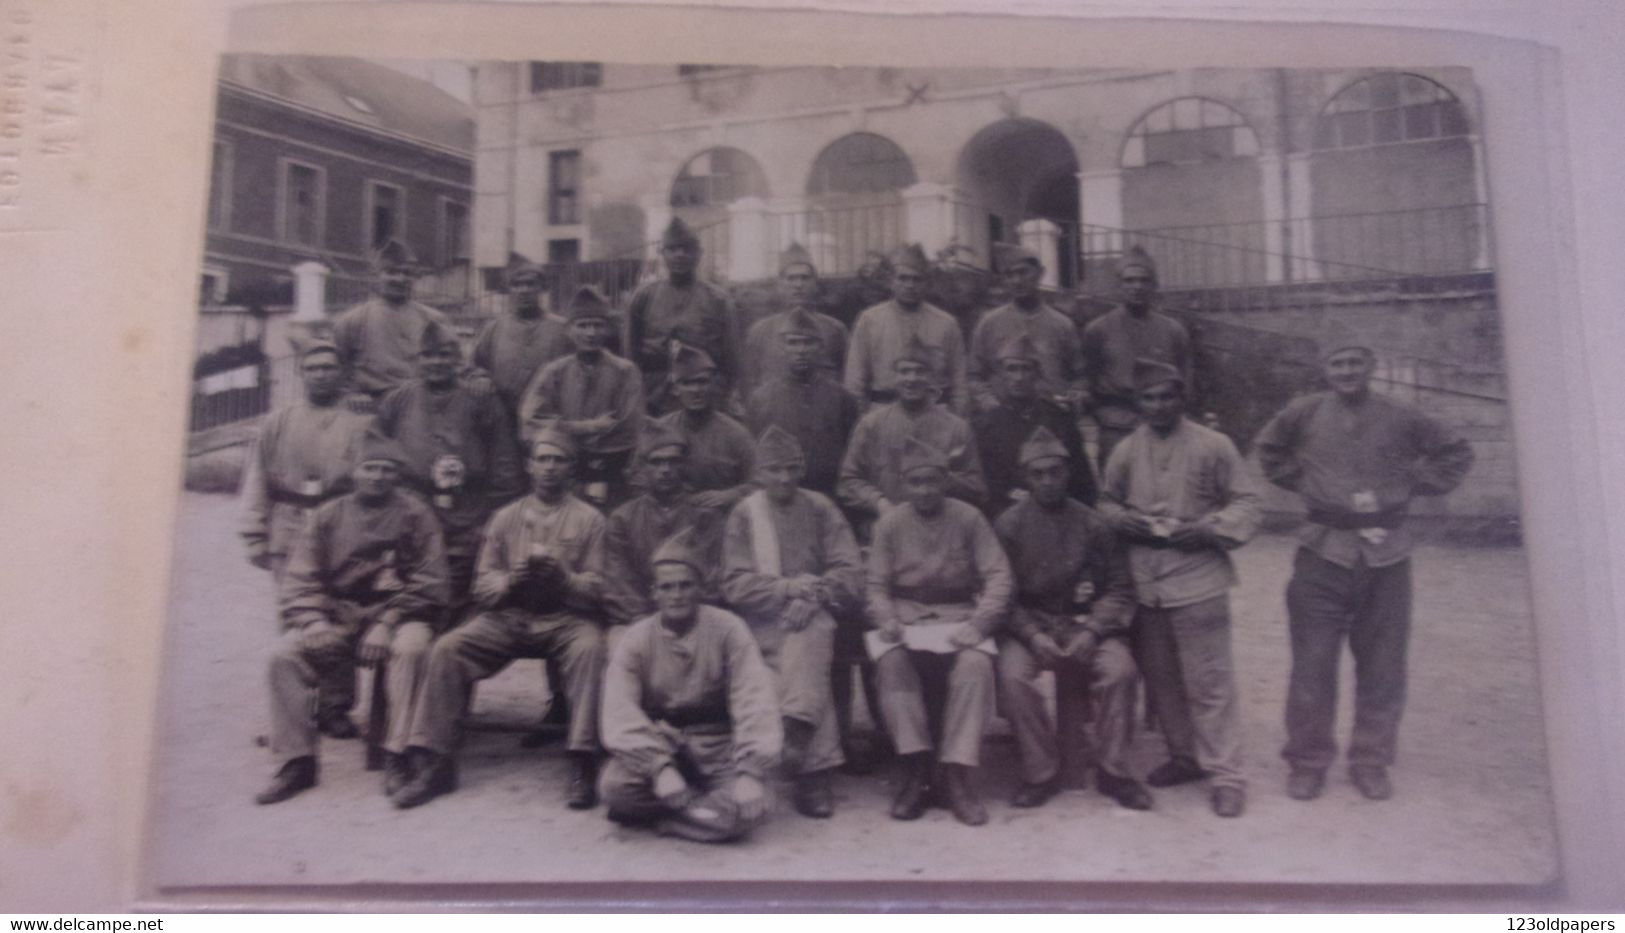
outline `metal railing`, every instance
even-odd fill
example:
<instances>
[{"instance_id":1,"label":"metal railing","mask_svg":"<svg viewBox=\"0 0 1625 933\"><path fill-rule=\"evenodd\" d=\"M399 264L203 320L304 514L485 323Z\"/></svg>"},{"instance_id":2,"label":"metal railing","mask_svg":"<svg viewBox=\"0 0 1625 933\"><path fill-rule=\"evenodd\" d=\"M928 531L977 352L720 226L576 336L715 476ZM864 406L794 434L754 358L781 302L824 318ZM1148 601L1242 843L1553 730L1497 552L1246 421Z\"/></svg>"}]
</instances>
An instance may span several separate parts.
<instances>
[{"instance_id":1,"label":"metal railing","mask_svg":"<svg viewBox=\"0 0 1625 933\"><path fill-rule=\"evenodd\" d=\"M891 194L846 204L819 207L801 211L769 213L769 246L775 258L793 243L799 243L808 251L821 275L835 277L855 274L873 255L886 256L904 241L905 210L900 197Z\"/></svg>"},{"instance_id":2,"label":"metal railing","mask_svg":"<svg viewBox=\"0 0 1625 933\"><path fill-rule=\"evenodd\" d=\"M189 430L194 433L248 421L294 401L299 390L297 359L290 354L271 358L194 378L190 404Z\"/></svg>"}]
</instances>

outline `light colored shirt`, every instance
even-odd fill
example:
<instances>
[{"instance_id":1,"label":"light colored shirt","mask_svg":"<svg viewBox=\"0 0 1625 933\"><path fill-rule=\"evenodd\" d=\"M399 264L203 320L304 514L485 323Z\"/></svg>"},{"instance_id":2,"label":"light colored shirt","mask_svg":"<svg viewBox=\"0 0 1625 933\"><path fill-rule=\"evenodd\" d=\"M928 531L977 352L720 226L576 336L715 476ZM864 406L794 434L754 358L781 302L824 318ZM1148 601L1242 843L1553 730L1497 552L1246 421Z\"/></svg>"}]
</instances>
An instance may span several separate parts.
<instances>
[{"instance_id":1,"label":"light colored shirt","mask_svg":"<svg viewBox=\"0 0 1625 933\"><path fill-rule=\"evenodd\" d=\"M830 584L840 602L855 605L862 598L863 571L858 548L850 526L834 503L818 493L801 488L787 505L774 504L764 491L753 494L764 499L771 522L780 563L777 574L766 572L757 562L749 499L736 505L728 515L723 537L723 593L730 605L747 618L761 621L776 620L789 603L785 582L802 574L817 577Z\"/></svg>"},{"instance_id":2,"label":"light colored shirt","mask_svg":"<svg viewBox=\"0 0 1625 933\"><path fill-rule=\"evenodd\" d=\"M1293 400L1261 430L1254 444L1266 478L1280 487L1298 492L1311 512L1311 521L1299 530L1299 542L1330 562L1352 568L1362 562L1378 568L1408 559L1414 547L1414 533L1402 522L1375 535L1364 536L1355 528L1336 528L1314 520L1320 512L1332 519L1359 519L1353 498L1360 493L1374 494L1373 508L1401 520L1414 496L1443 495L1459 485L1475 461L1471 446L1443 424L1392 398L1371 394L1361 404L1350 405L1328 390Z\"/></svg>"},{"instance_id":3,"label":"light colored shirt","mask_svg":"<svg viewBox=\"0 0 1625 933\"><path fill-rule=\"evenodd\" d=\"M598 615L602 610L605 567L605 519L596 509L570 494L556 504L547 504L534 495L528 495L499 510L487 525L478 559L472 595L479 608L548 616L559 613ZM534 607L509 607L513 578L539 546L560 563L565 571L564 586L556 605L540 612Z\"/></svg>"},{"instance_id":4,"label":"light colored shirt","mask_svg":"<svg viewBox=\"0 0 1625 933\"><path fill-rule=\"evenodd\" d=\"M242 490L243 516L240 533L252 556L261 552L279 557L290 552L313 506L348 490L352 470L371 416L352 412L342 402L318 407L303 399L265 417L249 455Z\"/></svg>"},{"instance_id":5,"label":"light colored shirt","mask_svg":"<svg viewBox=\"0 0 1625 933\"><path fill-rule=\"evenodd\" d=\"M862 401L868 401L870 392L893 392L895 382L894 363L900 357L912 338L916 338L931 351L933 380L943 403L955 411L964 412L967 405L967 368L963 337L957 320L946 311L924 302L912 310L905 309L891 299L862 311L855 324L849 347L844 376L845 387Z\"/></svg>"},{"instance_id":6,"label":"light colored shirt","mask_svg":"<svg viewBox=\"0 0 1625 933\"><path fill-rule=\"evenodd\" d=\"M1236 447L1225 435L1183 418L1166 437L1159 437L1148 425L1139 426L1111 451L1103 480L1101 512L1114 517L1130 513L1209 524L1227 549L1237 547L1251 539L1261 525L1261 502ZM1223 594L1237 580L1229 553L1219 549L1185 550L1130 543L1130 559L1138 601L1145 606L1173 608L1192 604Z\"/></svg>"},{"instance_id":7,"label":"light colored shirt","mask_svg":"<svg viewBox=\"0 0 1625 933\"><path fill-rule=\"evenodd\" d=\"M1013 580L1008 560L992 527L975 507L949 498L936 516L923 516L909 503L887 513L875 525L868 559L867 600L871 620L879 627L891 622L906 625L934 617L931 606L967 607L964 619L985 635L991 634L1003 621L1013 594Z\"/></svg>"},{"instance_id":8,"label":"light colored shirt","mask_svg":"<svg viewBox=\"0 0 1625 933\"><path fill-rule=\"evenodd\" d=\"M968 423L940 405L931 405L919 412L910 412L899 402L875 408L863 416L855 428L842 465L838 491L841 502L851 508L875 512L882 497L894 504L904 501L901 463L906 439L912 437L947 455L950 480L949 494L980 503L986 492L977 448Z\"/></svg>"},{"instance_id":9,"label":"light colored shirt","mask_svg":"<svg viewBox=\"0 0 1625 933\"><path fill-rule=\"evenodd\" d=\"M421 346L423 332L428 323L434 322L450 334L453 330L450 320L441 312L427 305L411 300L396 308L377 296L343 311L334 322L333 338L349 376L351 389L376 397L416 377L416 359Z\"/></svg>"},{"instance_id":10,"label":"light colored shirt","mask_svg":"<svg viewBox=\"0 0 1625 933\"><path fill-rule=\"evenodd\" d=\"M669 724L668 719L711 719L731 723L733 760L738 772L765 780L776 766L782 745L782 728L773 678L748 627L740 618L722 609L701 604L691 629L680 635L664 625L658 615L650 615L632 624L619 640L607 665L603 689L600 728L602 744L624 768L639 777L651 781L683 747L683 731Z\"/></svg>"}]
</instances>

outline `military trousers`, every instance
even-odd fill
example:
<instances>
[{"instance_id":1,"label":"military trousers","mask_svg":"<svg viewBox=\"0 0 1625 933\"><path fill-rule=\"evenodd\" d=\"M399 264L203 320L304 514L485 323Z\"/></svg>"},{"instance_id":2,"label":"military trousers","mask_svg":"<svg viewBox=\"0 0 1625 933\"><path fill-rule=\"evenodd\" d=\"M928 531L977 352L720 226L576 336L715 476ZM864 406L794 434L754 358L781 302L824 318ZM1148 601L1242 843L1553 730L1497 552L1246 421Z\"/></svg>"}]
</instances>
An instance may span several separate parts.
<instances>
[{"instance_id":1,"label":"military trousers","mask_svg":"<svg viewBox=\"0 0 1625 933\"><path fill-rule=\"evenodd\" d=\"M317 699L317 714L319 718L347 716L356 703L356 676L352 665L328 665L318 670ZM273 554L271 570L275 588L279 592L289 558L287 554Z\"/></svg>"},{"instance_id":2,"label":"military trousers","mask_svg":"<svg viewBox=\"0 0 1625 933\"><path fill-rule=\"evenodd\" d=\"M830 674L833 657L836 622L827 612L819 610L804 628L790 632L777 618L767 619L745 616L768 667L773 671L782 716L810 724L814 729L802 770L812 772L838 767L845 762L835 710Z\"/></svg>"},{"instance_id":3,"label":"military trousers","mask_svg":"<svg viewBox=\"0 0 1625 933\"><path fill-rule=\"evenodd\" d=\"M674 750L673 764L689 786L690 794L675 806L659 798L653 791L654 776L641 776L612 756L600 777L600 791L610 820L633 826L656 826L668 833L701 842L725 842L742 837L753 825L742 818L732 792L737 775L731 733L725 729L705 728L683 731L681 741Z\"/></svg>"},{"instance_id":4,"label":"military trousers","mask_svg":"<svg viewBox=\"0 0 1625 933\"><path fill-rule=\"evenodd\" d=\"M560 613L541 617L514 609L479 614L440 638L428 658L417 710L411 725L409 744L447 755L455 751L475 683L504 669L518 658L544 658L555 661L568 704L569 720L565 747L571 751L596 752L599 748L597 724L605 659L605 641L601 627L590 618Z\"/></svg>"},{"instance_id":5,"label":"military trousers","mask_svg":"<svg viewBox=\"0 0 1625 933\"><path fill-rule=\"evenodd\" d=\"M353 683L356 649L365 631L349 631L344 641L328 649L314 652L304 646L304 631L295 629L285 632L269 666L272 723L270 748L279 762L316 754L318 734L316 718L319 686L333 681L339 671ZM386 668L384 693L389 707L384 748L397 754L405 749L408 730L414 716L414 702L430 651L434 630L426 623L413 621L400 623L393 631Z\"/></svg>"},{"instance_id":6,"label":"military trousers","mask_svg":"<svg viewBox=\"0 0 1625 933\"><path fill-rule=\"evenodd\" d=\"M1043 659L1018 638L1001 639L997 668L999 707L1017 739L1023 780L1034 785L1054 779L1063 767L1081 766L1086 755L1086 733L1094 737L1095 766L1110 775L1130 778L1126 759L1132 739L1138 673L1128 646L1118 638L1104 639L1086 658L1054 661ZM1037 681L1043 670L1054 671L1056 715L1052 724Z\"/></svg>"},{"instance_id":7,"label":"military trousers","mask_svg":"<svg viewBox=\"0 0 1625 933\"><path fill-rule=\"evenodd\" d=\"M1231 631L1228 593L1176 608L1139 606L1136 617L1136 652L1149 703L1161 727L1170 756L1195 760L1208 773L1212 786L1245 787L1241 764L1243 752L1231 648Z\"/></svg>"},{"instance_id":8,"label":"military trousers","mask_svg":"<svg viewBox=\"0 0 1625 933\"><path fill-rule=\"evenodd\" d=\"M1329 767L1338 752L1334 732L1341 650L1345 639L1353 656L1356 682L1354 720L1347 756L1349 765L1390 766L1396 758L1397 734L1406 699L1408 646L1412 599L1411 569L1409 560L1374 568L1362 564L1351 569L1334 563L1303 547L1295 555L1294 572L1286 591L1292 654L1285 715L1288 738L1282 754L1294 767L1323 771Z\"/></svg>"},{"instance_id":9,"label":"military trousers","mask_svg":"<svg viewBox=\"0 0 1625 933\"><path fill-rule=\"evenodd\" d=\"M911 754L939 748L933 737L932 720L940 720L940 737L939 761L975 767L979 764L981 743L994 701L995 677L993 656L969 647L947 655L896 647L884 653L876 662L876 678L882 712L898 754Z\"/></svg>"}]
</instances>

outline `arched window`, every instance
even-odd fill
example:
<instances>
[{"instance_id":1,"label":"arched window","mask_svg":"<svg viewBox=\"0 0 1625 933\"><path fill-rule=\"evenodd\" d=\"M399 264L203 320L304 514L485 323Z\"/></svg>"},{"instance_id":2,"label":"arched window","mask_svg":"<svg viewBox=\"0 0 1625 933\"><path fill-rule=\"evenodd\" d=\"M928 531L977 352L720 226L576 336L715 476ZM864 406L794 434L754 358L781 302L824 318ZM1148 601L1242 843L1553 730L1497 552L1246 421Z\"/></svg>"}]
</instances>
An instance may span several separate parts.
<instances>
[{"instance_id":1,"label":"arched window","mask_svg":"<svg viewBox=\"0 0 1625 933\"><path fill-rule=\"evenodd\" d=\"M879 135L861 132L847 135L830 144L816 158L806 192L811 195L883 193L903 189L915 183L917 176L909 158L896 144Z\"/></svg>"},{"instance_id":2,"label":"arched window","mask_svg":"<svg viewBox=\"0 0 1625 933\"><path fill-rule=\"evenodd\" d=\"M1224 103L1200 97L1185 97L1164 103L1144 115L1131 129L1125 141L1121 161L1122 168L1140 168L1158 164L1185 164L1209 162L1258 154L1257 136L1241 115Z\"/></svg>"},{"instance_id":3,"label":"arched window","mask_svg":"<svg viewBox=\"0 0 1625 933\"><path fill-rule=\"evenodd\" d=\"M1378 74L1354 82L1335 95L1326 105L1316 123L1314 145L1317 150L1342 149L1466 136L1470 130L1464 107L1450 91L1436 82L1418 75L1394 72Z\"/></svg>"},{"instance_id":4,"label":"arched window","mask_svg":"<svg viewBox=\"0 0 1625 933\"><path fill-rule=\"evenodd\" d=\"M670 203L673 208L691 208L715 205L724 206L737 199L749 196L764 196L768 193L765 176L759 164L745 152L731 147L717 147L700 153L686 163L672 184Z\"/></svg>"}]
</instances>

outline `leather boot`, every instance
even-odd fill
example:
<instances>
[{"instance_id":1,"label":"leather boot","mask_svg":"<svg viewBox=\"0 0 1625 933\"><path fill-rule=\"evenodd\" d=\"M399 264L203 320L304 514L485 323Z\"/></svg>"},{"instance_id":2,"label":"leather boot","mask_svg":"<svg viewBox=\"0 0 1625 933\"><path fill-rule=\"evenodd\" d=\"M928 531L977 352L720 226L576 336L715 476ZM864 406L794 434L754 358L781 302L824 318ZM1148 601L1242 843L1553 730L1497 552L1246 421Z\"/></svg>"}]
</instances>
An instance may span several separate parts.
<instances>
[{"instance_id":1,"label":"leather boot","mask_svg":"<svg viewBox=\"0 0 1625 933\"><path fill-rule=\"evenodd\" d=\"M796 811L806 817L816 819L826 819L832 817L834 805L830 771L826 769L802 774L797 777L793 801Z\"/></svg>"},{"instance_id":2,"label":"leather boot","mask_svg":"<svg viewBox=\"0 0 1625 933\"><path fill-rule=\"evenodd\" d=\"M570 809L585 810L593 808L598 802L597 782L598 762L596 753L588 752L572 752L570 756L572 763L572 775L567 788L566 803Z\"/></svg>"},{"instance_id":3,"label":"leather boot","mask_svg":"<svg viewBox=\"0 0 1625 933\"><path fill-rule=\"evenodd\" d=\"M383 788L386 796L392 796L408 783L412 777L411 759L405 754L385 752Z\"/></svg>"},{"instance_id":4,"label":"leather boot","mask_svg":"<svg viewBox=\"0 0 1625 933\"><path fill-rule=\"evenodd\" d=\"M783 742L780 761L782 775L788 779L793 779L800 775L806 762L807 752L815 731L815 725L800 719L786 716L782 718L783 732Z\"/></svg>"},{"instance_id":5,"label":"leather boot","mask_svg":"<svg viewBox=\"0 0 1625 933\"><path fill-rule=\"evenodd\" d=\"M276 773L267 788L256 796L256 804L267 805L284 801L317 784L318 769L316 757L310 756L303 756L288 760Z\"/></svg>"},{"instance_id":6,"label":"leather boot","mask_svg":"<svg viewBox=\"0 0 1625 933\"><path fill-rule=\"evenodd\" d=\"M988 814L981 801L973 780L973 768L960 764L943 764L942 770L949 806L955 817L962 823L969 826L980 826L988 822Z\"/></svg>"},{"instance_id":7,"label":"leather boot","mask_svg":"<svg viewBox=\"0 0 1625 933\"><path fill-rule=\"evenodd\" d=\"M1101 794L1109 797L1126 809L1144 811L1152 808L1153 802L1149 791L1137 781L1131 778L1118 776L1100 769L1097 774L1096 785Z\"/></svg>"},{"instance_id":8,"label":"leather boot","mask_svg":"<svg viewBox=\"0 0 1625 933\"><path fill-rule=\"evenodd\" d=\"M441 795L455 790L457 785L455 762L451 757L425 749L412 748L414 775L390 799L397 808L408 809L422 805Z\"/></svg>"},{"instance_id":9,"label":"leather boot","mask_svg":"<svg viewBox=\"0 0 1625 933\"><path fill-rule=\"evenodd\" d=\"M901 756L902 780L890 811L892 818L905 821L918 819L926 810L930 788L929 776L931 764L930 752L919 752Z\"/></svg>"},{"instance_id":10,"label":"leather boot","mask_svg":"<svg viewBox=\"0 0 1625 933\"><path fill-rule=\"evenodd\" d=\"M1206 772L1193 760L1186 758L1172 758L1156 768L1147 776L1146 783L1155 788L1165 788L1200 780L1206 777Z\"/></svg>"}]
</instances>

